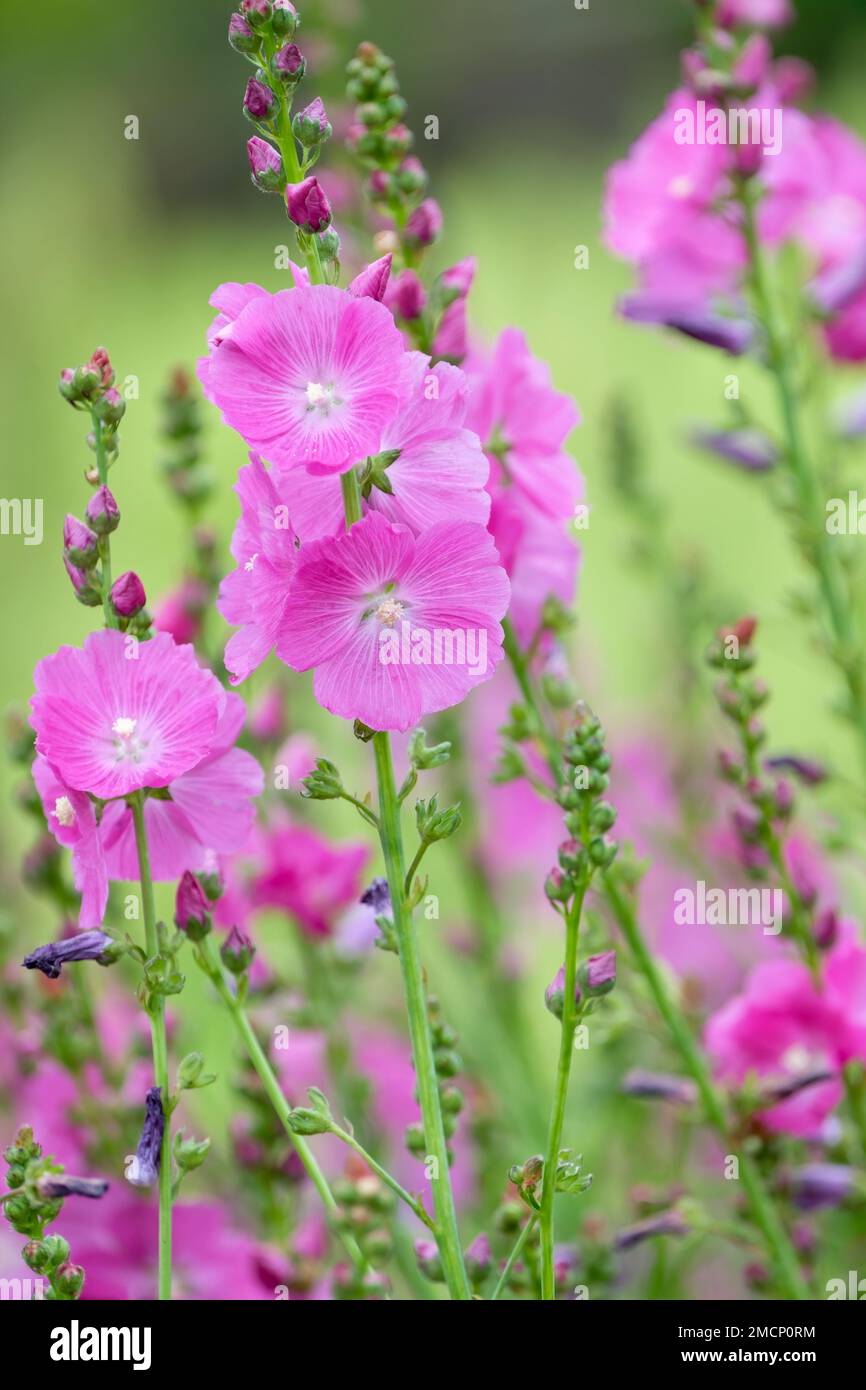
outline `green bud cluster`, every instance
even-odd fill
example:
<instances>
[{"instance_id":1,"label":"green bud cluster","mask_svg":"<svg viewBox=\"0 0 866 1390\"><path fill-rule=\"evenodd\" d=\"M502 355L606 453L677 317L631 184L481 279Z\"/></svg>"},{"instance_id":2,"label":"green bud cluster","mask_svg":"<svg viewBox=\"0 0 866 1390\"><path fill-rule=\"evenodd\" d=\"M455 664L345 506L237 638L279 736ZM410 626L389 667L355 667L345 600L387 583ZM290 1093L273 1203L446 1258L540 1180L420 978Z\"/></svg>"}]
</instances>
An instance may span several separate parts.
<instances>
[{"instance_id":1,"label":"green bud cluster","mask_svg":"<svg viewBox=\"0 0 866 1390\"><path fill-rule=\"evenodd\" d=\"M334 1183L333 1191L340 1210L334 1224L337 1228L354 1237L368 1262L377 1269L386 1264L393 1251L393 1240L390 1225L397 1199L391 1191L375 1174L365 1172L359 1176L348 1176Z\"/></svg>"},{"instance_id":2,"label":"green bud cluster","mask_svg":"<svg viewBox=\"0 0 866 1390\"><path fill-rule=\"evenodd\" d=\"M444 1128L446 1139L450 1140L456 1132L459 1115L464 1106L464 1096L458 1087L452 1084L454 1078L462 1071L463 1063L457 1050L458 1035L444 1019L438 999L431 995L427 1002L427 1010ZM407 1127L404 1138L407 1149L416 1156L425 1156L428 1151L423 1126L418 1122ZM449 1146L448 1153L449 1164L453 1163L453 1152Z\"/></svg>"},{"instance_id":3,"label":"green bud cluster","mask_svg":"<svg viewBox=\"0 0 866 1390\"><path fill-rule=\"evenodd\" d=\"M611 759L605 748L605 735L599 720L583 702L578 702L572 724L563 741L563 758L567 778L558 793L558 800L565 813L565 823L569 838L563 842L558 851L558 865L552 869L546 881L545 892L550 902L560 908L568 904L581 886L585 887L598 869L607 869L618 853L618 843L608 835L616 820L616 809L601 797L608 788Z\"/></svg>"}]
</instances>

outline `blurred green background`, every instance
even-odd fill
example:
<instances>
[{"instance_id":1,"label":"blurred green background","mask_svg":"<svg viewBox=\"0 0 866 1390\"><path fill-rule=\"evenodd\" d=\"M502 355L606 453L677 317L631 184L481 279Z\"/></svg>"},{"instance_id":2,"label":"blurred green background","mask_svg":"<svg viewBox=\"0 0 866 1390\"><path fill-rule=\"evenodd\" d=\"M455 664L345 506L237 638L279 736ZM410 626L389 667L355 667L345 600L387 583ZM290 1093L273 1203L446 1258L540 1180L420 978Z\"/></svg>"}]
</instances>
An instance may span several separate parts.
<instances>
[{"instance_id":1,"label":"blurred green background","mask_svg":"<svg viewBox=\"0 0 866 1390\"><path fill-rule=\"evenodd\" d=\"M475 329L488 336L515 322L581 407L584 422L573 441L593 511L584 540L578 635L580 669L608 725L674 726L679 716L662 663L666 649L660 594L629 561L635 533L610 484L609 413L614 398L625 398L634 412L642 452L678 549L703 556L722 621L748 609L761 618L763 670L775 693L768 719L777 745L844 760L847 737L825 714L834 683L785 603L797 569L784 528L763 484L696 455L683 440L689 424L722 420L728 358L618 321L612 307L632 278L600 245L600 203L604 169L623 154L678 79L678 53L692 34L687 0L596 0L579 12L569 0L312 0L302 8L301 43L311 60L304 98L340 91L342 67L358 39L369 36L394 57L417 136L428 113L439 117L439 141L417 141L447 222L437 266L474 253L481 264L471 303ZM4 455L3 496L44 498L45 539L39 548L0 536L0 592L3 596L2 705L27 701L34 662L64 641L79 641L92 626L92 614L75 604L61 564L62 515L84 510L85 424L56 394L57 373L105 343L120 378L135 374L141 387L121 426L121 455L110 480L125 518L115 546L115 569L136 568L154 600L177 578L183 553L182 517L158 473L160 396L170 369L201 354L213 288L222 280L255 280L276 289L287 281L274 267L274 246L289 239L278 204L251 189L244 147L250 132L239 109L248 68L224 40L230 6L220 0L110 4L90 0L2 6L3 193L5 366L0 378ZM820 104L862 132L866 123L866 17L862 0L800 0L798 24L782 36L781 47L818 65ZM226 542L236 513L231 486L245 455L242 443L208 410L205 443L222 485L210 515ZM3 859L13 865L25 842L23 820L11 809L12 771L1 766ZM43 925L36 899L26 896L27 931ZM537 969L542 988L557 948L553 941ZM123 138L128 115L139 117L140 139ZM743 368L744 387L758 400L763 386ZM589 269L573 268L578 245L589 247ZM858 382L855 372L840 375L840 388ZM556 1043L550 1028L539 1046Z\"/></svg>"}]
</instances>

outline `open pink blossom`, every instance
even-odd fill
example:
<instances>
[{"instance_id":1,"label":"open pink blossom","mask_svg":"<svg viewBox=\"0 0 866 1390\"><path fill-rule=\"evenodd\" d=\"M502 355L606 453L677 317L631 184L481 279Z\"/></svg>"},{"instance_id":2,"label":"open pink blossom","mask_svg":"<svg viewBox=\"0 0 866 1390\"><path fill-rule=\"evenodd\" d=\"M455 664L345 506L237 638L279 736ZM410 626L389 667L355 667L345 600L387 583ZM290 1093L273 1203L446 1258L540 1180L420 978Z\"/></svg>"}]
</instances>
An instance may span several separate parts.
<instances>
[{"instance_id":1,"label":"open pink blossom","mask_svg":"<svg viewBox=\"0 0 866 1390\"><path fill-rule=\"evenodd\" d=\"M407 529L392 525L373 511L342 536L310 542L303 547L277 644L277 655L296 670L315 668L314 692L319 703L342 718L359 719L374 729L406 731L422 716L458 704L472 687L489 677L502 657L502 630L499 622L508 607L509 584L488 531L473 523L437 523L415 539Z\"/></svg>"},{"instance_id":2,"label":"open pink blossom","mask_svg":"<svg viewBox=\"0 0 866 1390\"><path fill-rule=\"evenodd\" d=\"M852 1058L866 1059L866 951L847 937L827 955L823 988L819 991L807 967L797 962L777 960L761 964L750 974L743 992L716 1012L707 1023L705 1041L721 1079L738 1085L751 1074L764 1083L784 1083L825 1071L832 1074L832 1079L811 1084L764 1110L761 1117L769 1129L808 1138L819 1138L826 1118L841 1100L844 1090L840 1075L841 1067Z\"/></svg>"},{"instance_id":3,"label":"open pink blossom","mask_svg":"<svg viewBox=\"0 0 866 1390\"><path fill-rule=\"evenodd\" d=\"M103 798L121 797L139 789L162 787L197 766L209 751L225 702L225 694L212 673L200 667L192 646L178 646L168 634L158 633L147 642L137 642L116 630L102 630L88 635L82 648L63 647L37 664L34 674L36 692L31 701L32 719L37 748L67 787Z\"/></svg>"},{"instance_id":4,"label":"open pink blossom","mask_svg":"<svg viewBox=\"0 0 866 1390\"><path fill-rule=\"evenodd\" d=\"M235 488L241 502L241 514L232 536L231 551L237 566L221 583L217 607L227 622L242 628L227 643L224 660L235 684L244 679L265 660L274 645L297 561L295 533L290 523L287 499L259 458L252 454L250 464L240 470Z\"/></svg>"},{"instance_id":5,"label":"open pink blossom","mask_svg":"<svg viewBox=\"0 0 866 1390\"><path fill-rule=\"evenodd\" d=\"M510 327L500 335L488 364L472 364L476 380L467 424L480 436L491 463L489 489L495 498L504 490L511 489L547 516L562 519L570 517L580 494L580 478L574 460L563 451L563 443L580 418L572 398L552 388L548 366L532 355L522 332Z\"/></svg>"},{"instance_id":6,"label":"open pink blossom","mask_svg":"<svg viewBox=\"0 0 866 1390\"><path fill-rule=\"evenodd\" d=\"M282 468L305 466L325 473L342 471L379 449L382 428L395 411L403 341L387 309L371 297L357 297L333 286L316 285L281 291L274 295L253 295L213 342L205 374L206 388L228 424L239 432L251 448Z\"/></svg>"},{"instance_id":7,"label":"open pink blossom","mask_svg":"<svg viewBox=\"0 0 866 1390\"><path fill-rule=\"evenodd\" d=\"M391 494L373 486L365 505L395 523L405 523L417 534L435 523L448 520L487 523L491 501L485 487L490 469L476 434L463 426L469 404L469 381L462 371L443 362L433 366L424 354L410 351L403 358L398 412L383 428L380 451L399 451L396 460L385 469ZM296 468L282 476L278 489L288 502L293 523L302 541L339 533L345 527L341 489L338 478L319 478Z\"/></svg>"},{"instance_id":8,"label":"open pink blossom","mask_svg":"<svg viewBox=\"0 0 866 1390\"><path fill-rule=\"evenodd\" d=\"M715 18L719 24L728 27L735 27L741 25L751 25L772 28L784 26L793 19L794 13L790 0L722 0Z\"/></svg>"},{"instance_id":9,"label":"open pink blossom","mask_svg":"<svg viewBox=\"0 0 866 1390\"><path fill-rule=\"evenodd\" d=\"M153 877L158 881L172 881L188 870L196 872L209 866L214 855L230 854L240 849L247 839L255 818L254 799L263 792L263 771L253 755L234 746L246 717L246 707L239 695L229 692L207 754L191 769L168 783L169 799L147 798L144 811ZM129 882L138 878L138 861L131 810L121 802L114 802L105 808L100 829L109 878Z\"/></svg>"},{"instance_id":10,"label":"open pink blossom","mask_svg":"<svg viewBox=\"0 0 866 1390\"><path fill-rule=\"evenodd\" d=\"M253 908L273 907L281 909L293 917L307 934L318 937L330 935L339 916L346 907L357 902L363 887L363 875L369 856L368 846L360 843L338 844L328 840L309 827L284 821L268 827L260 836L257 849L257 863L248 887Z\"/></svg>"}]
</instances>

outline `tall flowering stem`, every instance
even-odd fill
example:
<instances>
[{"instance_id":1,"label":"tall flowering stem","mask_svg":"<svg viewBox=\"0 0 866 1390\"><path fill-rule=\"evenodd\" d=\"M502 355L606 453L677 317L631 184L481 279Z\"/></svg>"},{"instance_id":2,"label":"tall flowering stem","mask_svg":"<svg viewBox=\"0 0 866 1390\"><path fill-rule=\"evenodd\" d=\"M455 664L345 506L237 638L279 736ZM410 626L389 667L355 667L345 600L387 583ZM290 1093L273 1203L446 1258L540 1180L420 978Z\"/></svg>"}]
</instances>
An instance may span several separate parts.
<instances>
[{"instance_id":1,"label":"tall flowering stem","mask_svg":"<svg viewBox=\"0 0 866 1390\"><path fill-rule=\"evenodd\" d=\"M724 1143L729 1139L729 1127L721 1099L714 1085L705 1059L683 1015L672 999L656 962L646 943L632 907L612 874L607 872L604 881L606 897L633 956L634 962L646 981L654 1002L685 1067L697 1085L707 1119ZM754 1221L762 1233L766 1247L773 1260L779 1285L785 1296L793 1300L809 1300L812 1295L800 1269L796 1253L767 1189L762 1174L750 1154L744 1152L739 1155L739 1170Z\"/></svg>"},{"instance_id":2,"label":"tall flowering stem","mask_svg":"<svg viewBox=\"0 0 866 1390\"><path fill-rule=\"evenodd\" d=\"M402 843L399 806L394 778L389 734L379 732L373 739L379 798L379 831L391 898L395 931L399 952L419 1101L429 1157L435 1160L435 1171L431 1179L436 1219L436 1237L446 1281L452 1298L466 1300L472 1296L464 1266L449 1170L448 1152L428 1019L424 977L413 916L407 905L404 888L406 873Z\"/></svg>"},{"instance_id":3,"label":"tall flowering stem","mask_svg":"<svg viewBox=\"0 0 866 1390\"><path fill-rule=\"evenodd\" d=\"M580 886L565 920L566 936L566 951L564 971L565 987L559 1054L547 1140L540 1218L541 1246L541 1276L542 1298L549 1301L555 1298L554 1241L554 1203L556 1188L555 1177L560 1151L578 1015L578 1010L575 1003L580 921L587 886L585 880Z\"/></svg>"},{"instance_id":4,"label":"tall flowering stem","mask_svg":"<svg viewBox=\"0 0 866 1390\"><path fill-rule=\"evenodd\" d=\"M159 1214L158 1257L158 1299L170 1300L172 1296L172 1197L170 1116L167 1109L169 1093L168 1058L164 995L155 992L149 1005L155 1085L159 1088L165 1117L161 1146L158 1186ZM137 792L129 798L134 825L144 919L147 955L151 960L159 954L159 943L142 792Z\"/></svg>"},{"instance_id":5,"label":"tall flowering stem","mask_svg":"<svg viewBox=\"0 0 866 1390\"><path fill-rule=\"evenodd\" d=\"M396 938L398 945L420 1109L429 1156L435 1160L436 1174L432 1179L437 1241L450 1297L466 1301L472 1296L463 1261L449 1167L448 1152L429 1025L423 970L412 912L407 905L405 888L407 877L400 822L400 809L394 776L389 734L378 731L373 739L379 803L379 835L388 879ZM346 528L350 528L361 516L361 496L354 468L341 476Z\"/></svg>"},{"instance_id":6,"label":"tall flowering stem","mask_svg":"<svg viewBox=\"0 0 866 1390\"><path fill-rule=\"evenodd\" d=\"M229 1014L276 1115L289 1138L311 1182L319 1195L330 1221L333 1225L339 1215L339 1208L327 1180L303 1136L292 1128L289 1105L246 1012L242 995L231 988L210 936L206 936L197 946L197 960L206 975L210 978ZM373 1273L354 1239L348 1232L337 1232L357 1274L360 1278Z\"/></svg>"},{"instance_id":7,"label":"tall flowering stem","mask_svg":"<svg viewBox=\"0 0 866 1390\"><path fill-rule=\"evenodd\" d=\"M804 551L814 568L833 639L831 656L843 674L850 702L850 713L866 758L866 683L863 678L861 645L855 626L846 581L823 522L824 512L816 475L804 445L798 394L794 384L791 348L775 302L756 224L756 206L753 182L745 177L738 184L738 200L742 210L742 224L749 262L748 279L757 313L767 339L767 367L774 380L785 443L785 452L804 529Z\"/></svg>"}]
</instances>

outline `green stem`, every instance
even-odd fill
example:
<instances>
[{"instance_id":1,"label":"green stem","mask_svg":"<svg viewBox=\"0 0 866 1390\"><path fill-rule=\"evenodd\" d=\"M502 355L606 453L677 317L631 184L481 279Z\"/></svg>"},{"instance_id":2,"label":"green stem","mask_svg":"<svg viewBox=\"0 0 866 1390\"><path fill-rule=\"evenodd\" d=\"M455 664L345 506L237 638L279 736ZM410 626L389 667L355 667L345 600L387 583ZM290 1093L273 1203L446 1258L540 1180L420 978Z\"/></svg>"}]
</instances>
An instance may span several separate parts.
<instances>
[{"instance_id":1,"label":"green stem","mask_svg":"<svg viewBox=\"0 0 866 1390\"><path fill-rule=\"evenodd\" d=\"M505 619L503 623L504 637L504 649L510 663L535 728L535 734L541 745L547 762L553 775L555 785L559 785L562 780L561 758L557 741L551 732L543 715L540 702L532 680L527 659L520 646L509 620Z\"/></svg>"},{"instance_id":2,"label":"green stem","mask_svg":"<svg viewBox=\"0 0 866 1390\"><path fill-rule=\"evenodd\" d=\"M104 618L107 628L118 628L117 619L111 607L110 594L112 578L110 535L105 535L98 538L98 552L100 560ZM108 465L103 432L103 426L94 407L91 411L91 419L93 427L98 480L100 486L107 486Z\"/></svg>"},{"instance_id":3,"label":"green stem","mask_svg":"<svg viewBox=\"0 0 866 1390\"><path fill-rule=\"evenodd\" d=\"M304 1138L293 1131L289 1117L290 1107L254 1030L243 1005L229 987L211 937L206 937L199 945L200 963L211 980L228 1011L266 1094L273 1108L322 1202L333 1227L341 1213L326 1179ZM356 1271L362 1276L372 1272L358 1245L352 1236L337 1229L337 1233Z\"/></svg>"},{"instance_id":4,"label":"green stem","mask_svg":"<svg viewBox=\"0 0 866 1390\"><path fill-rule=\"evenodd\" d=\"M405 874L399 808L394 778L389 734L378 731L373 740L379 795L380 838L390 890L395 932L397 938L419 1102L429 1159L434 1159L434 1174L431 1178L436 1219L435 1233L447 1285L452 1299L470 1300L471 1292L464 1265L450 1175L448 1153L428 1018L423 969L412 912L407 909L404 892Z\"/></svg>"},{"instance_id":5,"label":"green stem","mask_svg":"<svg viewBox=\"0 0 866 1390\"><path fill-rule=\"evenodd\" d=\"M408 895L411 888L413 877L419 866L429 846L430 842L426 840L422 840L410 865L406 873L404 885L404 892Z\"/></svg>"},{"instance_id":6,"label":"green stem","mask_svg":"<svg viewBox=\"0 0 866 1390\"><path fill-rule=\"evenodd\" d=\"M491 1296L491 1300L499 1300L507 1286L511 1272L525 1245L530 1235L534 1229L539 1219L538 1215L532 1215L518 1237L508 1257L499 1280Z\"/></svg>"},{"instance_id":7,"label":"green stem","mask_svg":"<svg viewBox=\"0 0 866 1390\"><path fill-rule=\"evenodd\" d=\"M301 181L302 177L295 138L291 126L291 100L287 95L278 75L271 72L271 53L266 54L265 63L271 76L271 86L278 96L280 107L279 115L275 123L275 137L282 157L284 170L289 184L295 184ZM325 278L317 240L313 234L303 239L298 232L299 250L307 265L311 284L324 284Z\"/></svg>"},{"instance_id":8,"label":"green stem","mask_svg":"<svg viewBox=\"0 0 866 1390\"><path fill-rule=\"evenodd\" d=\"M754 192L747 179L741 184L739 201L743 211L743 231L750 263L750 279L755 302L767 336L769 369L774 379L785 439L785 451L806 536L806 553L814 567L835 642L832 655L844 678L850 699L850 713L866 754L866 692L860 660L860 643L853 623L845 579L826 529L818 481L805 451L800 424L797 392L794 384L790 349L771 292L755 218Z\"/></svg>"},{"instance_id":9,"label":"green stem","mask_svg":"<svg viewBox=\"0 0 866 1390\"><path fill-rule=\"evenodd\" d=\"M707 1118L722 1140L728 1143L729 1133L725 1111L702 1054L685 1019L671 997L664 980L645 942L634 913L611 875L605 874L605 887L608 900L638 967L646 980L658 1011L687 1070L696 1083ZM758 1167L751 1155L742 1152L739 1156L739 1170L755 1222L761 1231L768 1251L773 1259L780 1286L788 1298L799 1301L811 1299L809 1287L803 1276L793 1247Z\"/></svg>"},{"instance_id":10,"label":"green stem","mask_svg":"<svg viewBox=\"0 0 866 1390\"><path fill-rule=\"evenodd\" d=\"M340 476L343 504L347 530L361 519L362 513L361 495L357 476L354 467Z\"/></svg>"},{"instance_id":11,"label":"green stem","mask_svg":"<svg viewBox=\"0 0 866 1390\"><path fill-rule=\"evenodd\" d=\"M159 1217L158 1252L158 1299L164 1301L172 1298L172 1203L170 1097L168 1071L168 1057L164 995L156 995L148 1012L150 1018L155 1085L159 1087L165 1120L161 1148L158 1187ZM154 896L144 815L144 798L140 791L130 798L138 858L147 955L151 961L159 952Z\"/></svg>"},{"instance_id":12,"label":"green stem","mask_svg":"<svg viewBox=\"0 0 866 1390\"><path fill-rule=\"evenodd\" d=\"M432 1231L434 1228L434 1223L421 1202L410 1194L364 1147L353 1135L334 1123L330 1131L364 1160L366 1164L399 1199L404 1202L422 1223Z\"/></svg>"},{"instance_id":13,"label":"green stem","mask_svg":"<svg viewBox=\"0 0 866 1390\"><path fill-rule=\"evenodd\" d=\"M577 890L566 920L565 990L561 1025L560 1046L553 1100L549 1124L540 1215L541 1237L541 1279L543 1300L553 1300L555 1296L554 1249L554 1205L556 1189L556 1175L564 1121L578 1012L575 1004L580 918L587 885L585 879Z\"/></svg>"}]
</instances>

